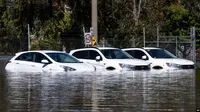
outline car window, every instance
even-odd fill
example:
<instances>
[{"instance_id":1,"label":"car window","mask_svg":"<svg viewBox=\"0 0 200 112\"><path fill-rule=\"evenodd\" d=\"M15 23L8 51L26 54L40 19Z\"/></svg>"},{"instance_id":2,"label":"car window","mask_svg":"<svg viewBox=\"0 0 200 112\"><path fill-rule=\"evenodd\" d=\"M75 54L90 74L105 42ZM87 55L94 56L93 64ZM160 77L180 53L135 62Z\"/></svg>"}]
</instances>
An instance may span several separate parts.
<instances>
[{"instance_id":1,"label":"car window","mask_svg":"<svg viewBox=\"0 0 200 112\"><path fill-rule=\"evenodd\" d=\"M94 50L88 50L89 53L89 58L88 59L92 59L92 60L95 60L97 56L100 56L101 57L100 54L97 51L94 51ZM102 59L102 58L101 58Z\"/></svg>"},{"instance_id":2,"label":"car window","mask_svg":"<svg viewBox=\"0 0 200 112\"><path fill-rule=\"evenodd\" d=\"M162 49L150 49L146 50L152 58L178 58L166 50Z\"/></svg>"},{"instance_id":3,"label":"car window","mask_svg":"<svg viewBox=\"0 0 200 112\"><path fill-rule=\"evenodd\" d=\"M82 63L82 62L71 56L66 53L46 53L49 57L53 59L54 61L62 63Z\"/></svg>"},{"instance_id":4,"label":"car window","mask_svg":"<svg viewBox=\"0 0 200 112\"><path fill-rule=\"evenodd\" d=\"M35 54L34 61L35 62L41 63L42 59L43 61L44 59L49 61L50 62L51 62L47 57L40 53L33 53Z\"/></svg>"},{"instance_id":5,"label":"car window","mask_svg":"<svg viewBox=\"0 0 200 112\"><path fill-rule=\"evenodd\" d=\"M133 57L137 59L142 59L142 56L146 55L145 56L147 55L142 51L138 50L134 50L134 54ZM147 60L148 60L148 59L147 58Z\"/></svg>"},{"instance_id":6,"label":"car window","mask_svg":"<svg viewBox=\"0 0 200 112\"><path fill-rule=\"evenodd\" d=\"M126 50L128 51L124 51L127 52L129 54L134 57L134 50Z\"/></svg>"},{"instance_id":7,"label":"car window","mask_svg":"<svg viewBox=\"0 0 200 112\"><path fill-rule=\"evenodd\" d=\"M75 53L71 54L77 58L84 59L88 59L89 57L89 51L85 50L83 51L76 51Z\"/></svg>"},{"instance_id":8,"label":"car window","mask_svg":"<svg viewBox=\"0 0 200 112\"><path fill-rule=\"evenodd\" d=\"M20 55L14 60L28 61L33 61L33 55L35 54L31 53L24 53Z\"/></svg>"},{"instance_id":9,"label":"car window","mask_svg":"<svg viewBox=\"0 0 200 112\"><path fill-rule=\"evenodd\" d=\"M101 51L106 58L109 59L129 59L134 57L131 56L127 53L119 49L102 49Z\"/></svg>"}]
</instances>

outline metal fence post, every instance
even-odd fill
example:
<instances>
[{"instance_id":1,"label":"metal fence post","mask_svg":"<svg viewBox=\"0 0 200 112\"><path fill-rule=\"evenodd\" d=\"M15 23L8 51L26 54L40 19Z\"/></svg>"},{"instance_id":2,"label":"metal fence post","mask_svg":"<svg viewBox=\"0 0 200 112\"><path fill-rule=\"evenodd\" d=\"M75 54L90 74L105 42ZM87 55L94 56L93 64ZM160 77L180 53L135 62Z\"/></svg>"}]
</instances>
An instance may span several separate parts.
<instances>
[{"instance_id":1,"label":"metal fence post","mask_svg":"<svg viewBox=\"0 0 200 112\"><path fill-rule=\"evenodd\" d=\"M175 36L176 40L176 56L178 56L177 47L177 42L178 44L177 40L178 36Z\"/></svg>"},{"instance_id":2,"label":"metal fence post","mask_svg":"<svg viewBox=\"0 0 200 112\"><path fill-rule=\"evenodd\" d=\"M159 27L157 27L157 47L159 47Z\"/></svg>"},{"instance_id":3,"label":"metal fence post","mask_svg":"<svg viewBox=\"0 0 200 112\"><path fill-rule=\"evenodd\" d=\"M145 28L143 28L143 47L145 47Z\"/></svg>"},{"instance_id":4,"label":"metal fence post","mask_svg":"<svg viewBox=\"0 0 200 112\"><path fill-rule=\"evenodd\" d=\"M190 56L190 60L194 61L196 64L196 41L195 30L194 26L193 28L190 28L190 35L184 36L163 36L158 33L160 33L159 28L157 25L157 33L156 37L157 36L155 39L157 40L151 41L146 41L145 39L145 46L147 42L147 46L149 46L149 44L155 46L159 47L163 47L163 43L164 44L166 45L164 46L168 46L168 44L173 44L173 46L169 46L174 48L170 50L173 50L173 54L177 56L179 55L179 44L190 44L191 47L187 50L185 50L182 52L181 50L181 53L189 52L187 51L190 50L190 52L194 52L194 53L190 55L191 54L186 53L184 57L189 58L186 56ZM182 38L190 38L191 40L190 42L186 42L184 39L185 42L181 42L184 40L179 39L179 37ZM144 32L143 34L143 39L144 37ZM164 40L164 42L162 38L166 39ZM174 46L175 43L175 48ZM161 44L162 46L160 46ZM187 49L187 47L185 48Z\"/></svg>"},{"instance_id":5,"label":"metal fence post","mask_svg":"<svg viewBox=\"0 0 200 112\"><path fill-rule=\"evenodd\" d=\"M196 38L195 31L195 27L192 27L192 41L193 51L192 49L193 54L192 57L193 55L193 60L196 65Z\"/></svg>"},{"instance_id":6,"label":"metal fence post","mask_svg":"<svg viewBox=\"0 0 200 112\"><path fill-rule=\"evenodd\" d=\"M30 46L31 48L30 43L30 27L28 23L28 51L30 51Z\"/></svg>"}]
</instances>

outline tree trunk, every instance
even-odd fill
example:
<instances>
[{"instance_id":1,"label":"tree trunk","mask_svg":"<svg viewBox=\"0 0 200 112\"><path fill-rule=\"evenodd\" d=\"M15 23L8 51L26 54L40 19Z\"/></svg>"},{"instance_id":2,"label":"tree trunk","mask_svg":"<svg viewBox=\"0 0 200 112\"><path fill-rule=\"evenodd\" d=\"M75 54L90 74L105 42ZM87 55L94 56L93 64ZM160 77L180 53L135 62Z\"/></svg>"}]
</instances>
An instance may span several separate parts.
<instances>
[{"instance_id":1,"label":"tree trunk","mask_svg":"<svg viewBox=\"0 0 200 112\"><path fill-rule=\"evenodd\" d=\"M28 49L28 39L27 30L23 22L22 23L22 29L21 27L22 31L21 44L21 50L23 51L27 51Z\"/></svg>"},{"instance_id":2,"label":"tree trunk","mask_svg":"<svg viewBox=\"0 0 200 112\"><path fill-rule=\"evenodd\" d=\"M136 1L137 0L133 0L133 9L132 13L133 15L133 19L135 23L136 27L139 23L140 14L141 10L142 0L139 0L138 4Z\"/></svg>"}]
</instances>

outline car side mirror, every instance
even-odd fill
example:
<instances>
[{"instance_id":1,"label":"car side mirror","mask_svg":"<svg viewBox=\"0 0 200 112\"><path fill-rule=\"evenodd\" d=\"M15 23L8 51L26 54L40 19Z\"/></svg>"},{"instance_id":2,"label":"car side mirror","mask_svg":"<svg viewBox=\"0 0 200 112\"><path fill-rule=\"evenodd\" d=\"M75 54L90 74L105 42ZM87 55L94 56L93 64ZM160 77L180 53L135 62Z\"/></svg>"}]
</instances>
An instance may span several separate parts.
<instances>
[{"instance_id":1,"label":"car side mirror","mask_svg":"<svg viewBox=\"0 0 200 112\"><path fill-rule=\"evenodd\" d=\"M101 61L101 57L100 56L96 56L95 60L97 61Z\"/></svg>"},{"instance_id":2,"label":"car side mirror","mask_svg":"<svg viewBox=\"0 0 200 112\"><path fill-rule=\"evenodd\" d=\"M145 54L143 57L142 55L142 60L147 60L147 56Z\"/></svg>"},{"instance_id":3,"label":"car side mirror","mask_svg":"<svg viewBox=\"0 0 200 112\"><path fill-rule=\"evenodd\" d=\"M41 62L45 64L49 64L49 61L45 59L41 60Z\"/></svg>"}]
</instances>

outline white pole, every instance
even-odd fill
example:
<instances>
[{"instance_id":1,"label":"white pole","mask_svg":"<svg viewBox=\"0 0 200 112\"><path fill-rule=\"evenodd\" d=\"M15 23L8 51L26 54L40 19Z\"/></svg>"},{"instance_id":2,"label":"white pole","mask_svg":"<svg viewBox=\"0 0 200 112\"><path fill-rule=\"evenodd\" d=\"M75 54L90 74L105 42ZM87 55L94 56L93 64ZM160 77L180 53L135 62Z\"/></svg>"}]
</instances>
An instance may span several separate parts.
<instances>
[{"instance_id":1,"label":"white pole","mask_svg":"<svg viewBox=\"0 0 200 112\"><path fill-rule=\"evenodd\" d=\"M96 44L98 44L98 26L97 19L98 17L97 12L98 14L97 9L97 0L92 0L92 26L94 31L94 35L96 39Z\"/></svg>"},{"instance_id":2,"label":"white pole","mask_svg":"<svg viewBox=\"0 0 200 112\"><path fill-rule=\"evenodd\" d=\"M85 36L85 27L83 25L83 32Z\"/></svg>"},{"instance_id":3,"label":"white pole","mask_svg":"<svg viewBox=\"0 0 200 112\"><path fill-rule=\"evenodd\" d=\"M85 27L83 25L83 33L84 43L85 47L87 47L86 43L85 34Z\"/></svg>"}]
</instances>

